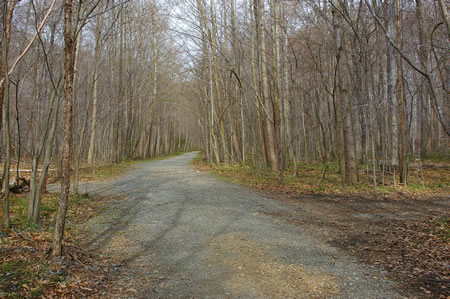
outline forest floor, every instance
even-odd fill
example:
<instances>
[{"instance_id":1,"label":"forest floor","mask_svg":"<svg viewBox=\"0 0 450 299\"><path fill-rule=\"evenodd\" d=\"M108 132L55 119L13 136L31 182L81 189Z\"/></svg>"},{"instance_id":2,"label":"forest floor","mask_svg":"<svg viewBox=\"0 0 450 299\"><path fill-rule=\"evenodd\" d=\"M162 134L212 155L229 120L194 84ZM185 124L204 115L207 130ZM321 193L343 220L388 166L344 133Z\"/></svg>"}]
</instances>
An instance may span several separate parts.
<instances>
[{"instance_id":1,"label":"forest floor","mask_svg":"<svg viewBox=\"0 0 450 299\"><path fill-rule=\"evenodd\" d=\"M448 197L450 193L450 152L448 157L437 156L432 159L422 161L422 171L418 166L417 162L410 162L407 185L399 184L397 175L397 182L393 178L393 172L386 168L384 176L377 172L377 187L373 188L373 180L371 166L360 165L359 172L360 183L350 186L342 186L338 162L328 162L324 178L320 181L324 165L320 163L299 164L295 176L291 168L284 171L283 184L279 184L279 173L265 169L257 170L254 165L244 164L225 165L207 164L203 153L193 160L194 167L199 170L209 171L230 181L265 191L280 194L310 194L355 196L367 198L382 199L423 199L441 197Z\"/></svg>"},{"instance_id":2,"label":"forest floor","mask_svg":"<svg viewBox=\"0 0 450 299\"><path fill-rule=\"evenodd\" d=\"M90 219L114 203L124 199L118 196L91 199L86 194L78 195L72 194L70 198L65 231L63 256L59 258L51 258L51 251L53 227L59 199L59 184L48 184L48 190L53 192L43 194L41 204L41 224L37 226L29 222L26 216L28 204L28 193L10 194L10 208L11 228L7 230L0 230L0 298L44 297L48 298L61 297L80 297L105 295L107 290L111 290L113 282L121 275L121 269L112 257L99 254L94 251L88 251L84 248L90 232L86 230L84 224ZM80 186L85 186L87 181L106 182L113 180L143 161L125 161L117 164L101 164L94 167L83 166L80 170ZM172 155L156 158L152 161L173 157L182 154L178 153ZM29 179L29 172L21 171L21 176ZM30 168L30 164L22 163L20 169ZM0 210L3 211L3 198L0 202ZM3 212L0 216L0 225L3 224ZM80 192L86 191L80 188Z\"/></svg>"},{"instance_id":3,"label":"forest floor","mask_svg":"<svg viewBox=\"0 0 450 299\"><path fill-rule=\"evenodd\" d=\"M36 226L28 222L26 218L26 212L28 204L27 194L12 194L10 198L11 210L10 212L12 227L5 231L0 232L0 298L35 298L43 297L47 298L64 297L82 297L100 293L110 285L120 272L110 257L102 256L84 249L85 240L87 231L83 230L83 224L109 204L110 200L92 200L85 196L70 195L64 242L63 256L56 258L51 257L51 250L54 219L57 211L59 194L55 193L45 193L41 202L41 226ZM0 220L3 224L2 216Z\"/></svg>"},{"instance_id":4,"label":"forest floor","mask_svg":"<svg viewBox=\"0 0 450 299\"><path fill-rule=\"evenodd\" d=\"M221 174L197 159L192 167L191 162L197 153L190 153L167 160L140 163L114 179L101 182L85 182L79 187L88 194L73 199L70 208L64 258L57 260L49 259L50 233L40 233L35 230L12 230L1 236L0 297L15 294L53 297L57 296L138 297L160 298L175 297L315 297L382 298L423 297L450 298L449 276L450 202L443 192L440 196L421 196L417 199L400 196L401 201L394 196L368 197L355 194L301 194L268 188L270 192L246 187L226 181ZM44 200L44 212L54 215L56 201ZM236 174L242 184L247 181L241 174Z\"/></svg>"}]
</instances>

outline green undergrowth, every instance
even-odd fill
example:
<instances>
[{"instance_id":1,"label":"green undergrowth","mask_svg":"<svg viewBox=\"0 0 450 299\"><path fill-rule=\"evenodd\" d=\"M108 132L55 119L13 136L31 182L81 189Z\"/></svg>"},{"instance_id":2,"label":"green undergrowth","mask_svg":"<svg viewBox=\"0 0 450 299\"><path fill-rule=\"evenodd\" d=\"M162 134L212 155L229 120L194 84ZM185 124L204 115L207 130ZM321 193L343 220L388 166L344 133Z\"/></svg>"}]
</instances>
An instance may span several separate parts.
<instances>
[{"instance_id":1,"label":"green undergrowth","mask_svg":"<svg viewBox=\"0 0 450 299\"><path fill-rule=\"evenodd\" d=\"M52 231L55 218L59 202L59 193L46 193L42 195L40 215L41 221L39 225L34 224L27 219L27 215L29 200L29 193L25 193L21 194L11 194L10 199L10 220L14 229L33 231ZM85 195L71 194L70 196L67 217L67 223L66 228L70 230L73 229L72 224L79 221L82 214L89 214L89 212L94 210L96 203L91 200ZM3 223L3 213L0 217L0 222ZM3 212L3 201L0 205L0 208Z\"/></svg>"},{"instance_id":2,"label":"green undergrowth","mask_svg":"<svg viewBox=\"0 0 450 299\"><path fill-rule=\"evenodd\" d=\"M359 165L359 183L351 186L343 186L339 169L339 164L335 161L329 162L326 173L325 178L319 183L323 168L323 164L319 163L302 163L298 165L298 169L295 175L291 165L284 171L284 176L283 183L280 185L279 176L279 172L275 172L265 168L258 169L250 163L229 165L221 164L207 164L202 153L193 162L195 167L208 170L222 178L238 183L268 191L295 194L314 193L352 195L358 195L366 197L380 197L398 198L403 196L410 197L444 196L450 192L450 169L447 167L423 168L424 181L422 186L422 177L419 170L412 170L409 172L408 183L406 186L398 184L398 175L395 186L392 173L385 172L384 185L382 179L381 174L377 174L377 187L374 189L372 173L369 166L369 173L366 173L366 165Z\"/></svg>"},{"instance_id":3,"label":"green undergrowth","mask_svg":"<svg viewBox=\"0 0 450 299\"><path fill-rule=\"evenodd\" d=\"M433 162L449 162L450 158L450 150L449 150L446 152L428 153L423 159L424 161Z\"/></svg>"},{"instance_id":4,"label":"green undergrowth","mask_svg":"<svg viewBox=\"0 0 450 299\"><path fill-rule=\"evenodd\" d=\"M445 241L450 242L450 218L444 217L436 221L435 222L435 226L440 238Z\"/></svg>"},{"instance_id":5,"label":"green undergrowth","mask_svg":"<svg viewBox=\"0 0 450 299\"><path fill-rule=\"evenodd\" d=\"M94 216L107 202L95 199L91 199L84 195L70 194L64 237L64 254L62 259L53 260L50 253L53 236L54 225L59 203L59 193L46 193L42 195L41 206L41 217L39 225L35 225L27 219L28 199L29 193L22 194L10 194L10 216L11 228L0 231L0 298L18 298L41 297L50 298L61 297L68 298L74 296L70 295L66 296L66 292L71 292L79 286L77 284L89 285L86 281L93 281L98 275L85 269L84 265L95 261L88 252L81 249L86 239L86 230L83 224ZM71 281L72 274L84 278L75 283ZM63 260L70 260L70 264L60 262ZM0 215L0 223L3 223L3 215ZM3 212L3 200L0 207ZM79 262L84 259L89 260Z\"/></svg>"},{"instance_id":6,"label":"green undergrowth","mask_svg":"<svg viewBox=\"0 0 450 299\"><path fill-rule=\"evenodd\" d=\"M39 278L40 274L41 273L47 270L45 265L35 260L19 260L5 261L0 267L0 284L3 290L1 295L7 298L23 298L21 290L25 288L29 288L29 294L32 297L39 297L43 294L40 286L30 287L33 280Z\"/></svg>"}]
</instances>

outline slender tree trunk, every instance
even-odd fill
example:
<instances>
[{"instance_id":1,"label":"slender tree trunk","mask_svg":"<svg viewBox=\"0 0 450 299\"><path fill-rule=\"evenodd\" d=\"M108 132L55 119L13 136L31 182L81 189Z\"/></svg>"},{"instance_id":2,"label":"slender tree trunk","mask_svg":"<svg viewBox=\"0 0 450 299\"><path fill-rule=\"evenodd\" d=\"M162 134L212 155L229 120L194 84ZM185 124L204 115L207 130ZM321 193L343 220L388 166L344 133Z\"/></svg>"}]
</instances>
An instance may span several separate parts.
<instances>
[{"instance_id":1,"label":"slender tree trunk","mask_svg":"<svg viewBox=\"0 0 450 299\"><path fill-rule=\"evenodd\" d=\"M335 111L336 109L337 139L338 143L339 155L339 160L340 170L342 178L342 182L345 183L346 173L345 148L345 144L343 126L343 113L342 102L339 94L340 90L339 88L334 88L335 92L333 96L336 104ZM337 55L336 63L339 64L340 62L340 58L339 54L340 48L341 28L336 19L334 19L334 28L336 36L336 52L337 50L336 57ZM339 85L338 80L339 82L339 78L335 78L335 84ZM333 7L333 16L339 12L335 12L335 10ZM339 76L339 73L336 75Z\"/></svg>"},{"instance_id":2,"label":"slender tree trunk","mask_svg":"<svg viewBox=\"0 0 450 299\"><path fill-rule=\"evenodd\" d=\"M34 224L38 225L40 221L40 207L42 190L46 180L48 171L50 165L54 147L58 116L59 108L59 101L58 96L52 106L52 113L50 118L51 126L47 141L47 146L45 150L44 156L44 160L41 173L38 184L35 188L35 194L34 199L35 203L33 207L32 216L32 220Z\"/></svg>"},{"instance_id":3,"label":"slender tree trunk","mask_svg":"<svg viewBox=\"0 0 450 299\"><path fill-rule=\"evenodd\" d=\"M260 102L260 96L258 82L258 74L257 70L256 61L255 45L258 44L255 37L257 31L259 27L258 23L259 21L258 15L257 0L249 0L250 16L252 20L251 35L251 60L253 84L254 96L256 116L256 125L258 134L254 137L256 137L256 144L264 144L264 135L262 125ZM259 159L260 153L259 146L257 146L256 153L258 159ZM264 150L262 154L265 158Z\"/></svg>"},{"instance_id":4,"label":"slender tree trunk","mask_svg":"<svg viewBox=\"0 0 450 299\"><path fill-rule=\"evenodd\" d=\"M428 87L424 82L420 88L418 96L418 101L417 110L418 118L417 122L419 129L419 153L420 157L425 157L427 150L427 136L429 136L428 131L428 100L429 96ZM416 0L416 9L418 29L419 41L419 58L422 69L429 71L428 54L428 48L426 44L426 39L424 25L424 16L423 5L422 0Z\"/></svg>"},{"instance_id":5,"label":"slender tree trunk","mask_svg":"<svg viewBox=\"0 0 450 299\"><path fill-rule=\"evenodd\" d=\"M2 57L0 61L0 81L5 81L5 84L0 85L0 115L3 115L2 108L3 110L3 103L5 92L5 85L10 83L6 81L6 77L8 70L8 53L11 37L11 24L13 16L15 6L18 1L16 0L9 1L4 1L3 6L3 38L1 42L2 46L2 50L3 52ZM0 122L0 132L2 128L2 122Z\"/></svg>"},{"instance_id":6,"label":"slender tree trunk","mask_svg":"<svg viewBox=\"0 0 450 299\"><path fill-rule=\"evenodd\" d=\"M92 115L91 126L91 130L89 146L88 155L88 164L92 165L94 159L95 143L96 138L97 116L98 89L99 71L100 58L101 46L101 32L103 21L103 14L99 14L97 17L96 31L96 35L95 37L96 41L95 46L94 60L93 97Z\"/></svg>"},{"instance_id":7,"label":"slender tree trunk","mask_svg":"<svg viewBox=\"0 0 450 299\"><path fill-rule=\"evenodd\" d=\"M2 88L3 88L3 99L2 105L4 106L2 113L3 131L3 135L5 139L5 144L6 158L4 166L3 184L4 208L4 228L10 228L9 207L9 188L10 174L11 152L11 144L10 125L9 108L10 104L9 87L8 64L8 48L7 43L4 43L2 56L4 72L5 76L5 83ZM8 36L7 30L4 31L5 35L3 36ZM6 24L6 28L9 26Z\"/></svg>"},{"instance_id":8,"label":"slender tree trunk","mask_svg":"<svg viewBox=\"0 0 450 299\"><path fill-rule=\"evenodd\" d=\"M50 163L57 122L57 110L59 106L59 94L58 90L62 81L61 77L56 87L53 91L50 101L50 109L49 113L46 117L45 122L40 131L42 131L41 137L32 155L32 171L30 181L29 203L27 217L35 224L39 224L39 210L41 198L41 193L47 172L46 165ZM39 180L37 178L39 161L41 157L43 151L44 153L44 162Z\"/></svg>"},{"instance_id":9,"label":"slender tree trunk","mask_svg":"<svg viewBox=\"0 0 450 299\"><path fill-rule=\"evenodd\" d=\"M284 160L283 162L284 148L283 143L284 125L282 121L283 117L282 114L284 109L283 104L284 99L280 99L280 90L281 86L280 81L280 48L279 27L280 9L278 0L273 0L272 3L272 30L273 44L272 49L273 55L272 59L273 73L273 79L274 83L273 90L273 114L275 133L275 148L277 152L279 168L279 180L281 184L283 180Z\"/></svg>"},{"instance_id":10,"label":"slender tree trunk","mask_svg":"<svg viewBox=\"0 0 450 299\"><path fill-rule=\"evenodd\" d=\"M89 101L85 110L85 115L83 125L81 130L79 143L77 148L74 149L74 164L75 168L74 181L73 188L74 194L79 194L79 172L80 164L82 157L84 146L84 136L87 125L89 108ZM77 98L78 93L79 95L78 80L79 76L78 71L78 59L80 47L77 47L75 52L74 73L73 93L73 97ZM81 31L77 38L77 44L81 46L82 38L82 33Z\"/></svg>"},{"instance_id":11,"label":"slender tree trunk","mask_svg":"<svg viewBox=\"0 0 450 299\"><path fill-rule=\"evenodd\" d=\"M203 0L197 0L197 5L199 12L200 20L200 24L202 31L202 51L204 59L204 63L208 65L207 70L207 75L205 75L206 81L208 82L206 94L209 95L209 99L208 120L209 125L208 128L209 144L211 148L211 155L214 155L215 160L218 165L220 162L220 158L216 135L215 132L215 120L216 116L215 107L216 106L214 97L213 86L213 58L211 53L209 52L206 41L209 40L210 46L212 43L212 38L211 31L207 26L207 20ZM207 30L208 34L205 33Z\"/></svg>"},{"instance_id":12,"label":"slender tree trunk","mask_svg":"<svg viewBox=\"0 0 450 299\"><path fill-rule=\"evenodd\" d=\"M300 110L301 115L303 139L304 155L304 160L307 162L309 159L308 142L306 130L306 122L305 103L305 98L302 96L300 100L301 103L300 104L301 112Z\"/></svg>"},{"instance_id":13,"label":"slender tree trunk","mask_svg":"<svg viewBox=\"0 0 450 299\"><path fill-rule=\"evenodd\" d=\"M14 0L10 1L5 1L4 4L3 29L2 52L0 67L0 79L6 81L0 88L0 115L2 116L2 120L0 123L0 133L2 128L1 125L3 125L6 149L6 160L4 166L3 184L4 198L4 227L8 229L10 225L9 210L9 185L10 173L11 151L11 146L10 123L9 113L10 99L9 92L8 57L9 47L11 36L11 25L15 4L16 6L17 1Z\"/></svg>"},{"instance_id":14,"label":"slender tree trunk","mask_svg":"<svg viewBox=\"0 0 450 299\"><path fill-rule=\"evenodd\" d=\"M73 3L72 0L65 0L64 7L64 39L65 49L64 72L64 112L63 135L63 151L62 155L63 163L63 175L61 181L61 192L55 226L52 255L57 256L61 255L62 251L62 243L66 219L70 188L70 161L72 149L72 134L73 100L73 86L74 66L76 46L76 38L73 31L72 26Z\"/></svg>"},{"instance_id":15,"label":"slender tree trunk","mask_svg":"<svg viewBox=\"0 0 450 299\"><path fill-rule=\"evenodd\" d=\"M396 99L398 106L398 160L400 183L402 184L406 184L406 176L404 164L404 159L405 155L404 150L404 101L403 78L402 59L400 54L397 54L397 69L396 92ZM396 34L401 50L403 45L401 34L401 21L400 0L396 0Z\"/></svg>"},{"instance_id":16,"label":"slender tree trunk","mask_svg":"<svg viewBox=\"0 0 450 299\"><path fill-rule=\"evenodd\" d=\"M219 75L218 61L217 56L217 43L216 34L215 16L213 6L213 0L210 1L211 19L211 23L212 39L211 41L212 55L214 63L214 79L216 91L217 100L218 108L219 128L222 144L224 159L224 161L227 165L229 162L229 155L227 141L225 136L224 123L223 118L224 120L224 115L222 107L222 100L220 88Z\"/></svg>"},{"instance_id":17,"label":"slender tree trunk","mask_svg":"<svg viewBox=\"0 0 450 299\"><path fill-rule=\"evenodd\" d=\"M340 140L340 160L344 167L341 171L344 170L343 173L344 182L350 185L358 182L358 175L357 162L355 148L354 134L352 116L351 101L348 88L349 84L348 71L348 62L346 44L345 32L342 26L343 20L341 13L336 10L336 8L344 8L342 2L334 0L333 16L333 20L335 36L337 60L337 67L338 97L337 102L339 103L338 107L339 112L342 125L342 133Z\"/></svg>"},{"instance_id":18,"label":"slender tree trunk","mask_svg":"<svg viewBox=\"0 0 450 299\"><path fill-rule=\"evenodd\" d=\"M261 71L263 89L262 92L262 97L265 108L269 115L273 116L273 106L270 99L270 90L268 78L267 63L267 57L265 39L265 27L264 4L264 0L254 0L258 2L259 32L259 47L260 51L259 55L261 60ZM269 119L266 115L264 118L265 136L267 154L273 171L277 171L279 167L276 148L276 140L274 124L274 120Z\"/></svg>"},{"instance_id":19,"label":"slender tree trunk","mask_svg":"<svg viewBox=\"0 0 450 299\"><path fill-rule=\"evenodd\" d=\"M283 78L284 82L283 107L283 122L286 134L286 138L285 142L288 151L289 159L293 161L294 165L294 169L293 173L296 174L297 170L297 159L294 151L294 147L292 137L292 133L290 119L291 112L290 103L290 89L289 66L288 54L289 52L289 45L287 27L287 21L285 21L283 25L283 63L284 71ZM285 19L286 18L284 10L284 6L282 6L282 18Z\"/></svg>"},{"instance_id":20,"label":"slender tree trunk","mask_svg":"<svg viewBox=\"0 0 450 299\"><path fill-rule=\"evenodd\" d=\"M236 98L239 98L240 102L239 108L240 114L240 125L238 121L237 123L240 130L239 134L240 136L240 145L239 150L241 153L240 160L241 158L242 163L245 163L246 157L245 148L246 144L246 138L244 118L244 96L242 90L242 86L238 85L235 79L235 92ZM239 53L237 37L236 24L236 15L235 0L231 0L231 29L233 54L234 58L233 59L234 69L239 77L241 73L241 69Z\"/></svg>"},{"instance_id":21,"label":"slender tree trunk","mask_svg":"<svg viewBox=\"0 0 450 299\"><path fill-rule=\"evenodd\" d=\"M398 106L396 94L395 85L397 78L398 74L397 73L395 55L395 50L387 43L387 76L388 84L387 89L388 97L388 101L391 105L390 131L391 141L391 163L393 167L397 167L398 163ZM386 3L385 10L388 36L389 35L394 41L395 37L395 1Z\"/></svg>"}]
</instances>

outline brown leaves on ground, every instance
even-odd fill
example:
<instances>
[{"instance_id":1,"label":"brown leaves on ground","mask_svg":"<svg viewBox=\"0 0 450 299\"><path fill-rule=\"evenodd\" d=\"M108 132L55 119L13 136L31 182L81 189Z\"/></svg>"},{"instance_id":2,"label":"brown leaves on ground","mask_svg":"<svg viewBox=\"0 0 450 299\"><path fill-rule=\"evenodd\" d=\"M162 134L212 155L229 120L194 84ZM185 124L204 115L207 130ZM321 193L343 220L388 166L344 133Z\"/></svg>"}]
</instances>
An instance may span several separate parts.
<instances>
[{"instance_id":1,"label":"brown leaves on ground","mask_svg":"<svg viewBox=\"0 0 450 299\"><path fill-rule=\"evenodd\" d=\"M418 287L426 294L437 296L445 298L450 295L450 218L438 218L434 217L420 221L406 221L398 222L375 233L369 232L367 236L362 237L366 241L363 247L356 250L357 254L368 263L380 265L387 270L395 273L397 277L405 283Z\"/></svg>"},{"instance_id":2,"label":"brown leaves on ground","mask_svg":"<svg viewBox=\"0 0 450 299\"><path fill-rule=\"evenodd\" d=\"M63 247L63 256L56 258L51 256L52 235L51 230L57 210L58 194L44 194L41 203L41 226L37 229L26 221L26 209L28 201L26 194L11 197L11 219L14 229L0 233L0 297L38 297L42 296L47 298L76 297L104 297L113 291L113 282L121 276L123 271L118 262L95 252L90 252L83 248L89 239L81 224L85 222L92 217L105 205L114 200L123 199L118 197L110 198L100 198L93 200L81 195L72 195L69 201L68 217Z\"/></svg>"},{"instance_id":3,"label":"brown leaves on ground","mask_svg":"<svg viewBox=\"0 0 450 299\"><path fill-rule=\"evenodd\" d=\"M50 234L46 232L11 231L3 234L0 240L0 248L1 252L0 259L0 297L43 297L48 298L63 297L101 297L108 292L108 288L112 282L120 273L120 268L107 258L94 255L74 245L74 240L69 237L65 237L63 256L55 258L51 256L51 247L52 239Z\"/></svg>"},{"instance_id":4,"label":"brown leaves on ground","mask_svg":"<svg viewBox=\"0 0 450 299\"><path fill-rule=\"evenodd\" d=\"M211 170L210 165L207 164L204 157L202 156L197 156L192 162L193 168L198 171L206 171Z\"/></svg>"},{"instance_id":5,"label":"brown leaves on ground","mask_svg":"<svg viewBox=\"0 0 450 299\"><path fill-rule=\"evenodd\" d=\"M407 296L432 297L437 298L450 296L450 217L448 200L394 200L372 199L344 196L307 195L292 197L279 197L279 199L287 202L295 207L288 212L271 214L272 217L279 217L307 229L311 234L352 255L371 266L375 266L384 270L386 275L398 282L398 286Z\"/></svg>"}]
</instances>

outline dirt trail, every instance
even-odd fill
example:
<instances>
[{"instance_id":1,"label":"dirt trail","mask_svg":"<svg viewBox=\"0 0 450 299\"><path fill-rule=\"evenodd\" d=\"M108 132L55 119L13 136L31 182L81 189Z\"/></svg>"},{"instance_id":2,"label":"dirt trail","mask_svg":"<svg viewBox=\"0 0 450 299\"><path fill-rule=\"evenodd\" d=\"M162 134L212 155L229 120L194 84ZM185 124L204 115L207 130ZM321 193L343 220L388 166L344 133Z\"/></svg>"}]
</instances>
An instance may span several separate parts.
<instances>
[{"instance_id":1,"label":"dirt trail","mask_svg":"<svg viewBox=\"0 0 450 299\"><path fill-rule=\"evenodd\" d=\"M384 272L374 267L368 267L344 252L330 245L323 236L315 234L304 225L299 225L287 217L279 216L299 209L296 202L275 200L269 195L220 180L207 173L194 171L189 163L197 153L191 153L166 160L143 163L114 182L98 185L92 184L86 187L90 196L120 196L129 199L117 201L89 223L92 234L91 248L120 257L122 267L129 270L130 276L119 282L119 287L129 296L153 298L182 297L234 298L239 297L276 298L321 297L356 298L400 298L397 286L386 278Z\"/></svg>"}]
</instances>

